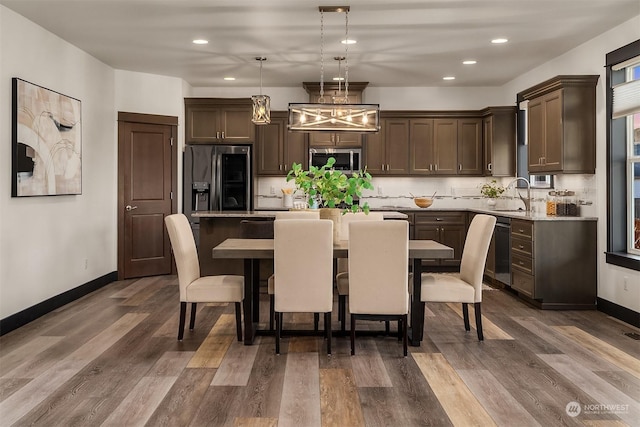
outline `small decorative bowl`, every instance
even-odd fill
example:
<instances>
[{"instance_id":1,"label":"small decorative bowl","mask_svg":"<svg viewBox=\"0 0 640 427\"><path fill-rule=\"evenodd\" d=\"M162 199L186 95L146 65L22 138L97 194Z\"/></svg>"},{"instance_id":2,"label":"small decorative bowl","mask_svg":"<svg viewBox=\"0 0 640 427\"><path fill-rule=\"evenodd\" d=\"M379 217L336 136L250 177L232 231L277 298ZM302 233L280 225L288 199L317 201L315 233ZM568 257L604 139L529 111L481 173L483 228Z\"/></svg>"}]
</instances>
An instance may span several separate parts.
<instances>
[{"instance_id":1,"label":"small decorative bowl","mask_svg":"<svg viewBox=\"0 0 640 427\"><path fill-rule=\"evenodd\" d=\"M414 202L418 207L423 208L427 208L431 206L433 202L433 199L424 197L414 197Z\"/></svg>"}]
</instances>

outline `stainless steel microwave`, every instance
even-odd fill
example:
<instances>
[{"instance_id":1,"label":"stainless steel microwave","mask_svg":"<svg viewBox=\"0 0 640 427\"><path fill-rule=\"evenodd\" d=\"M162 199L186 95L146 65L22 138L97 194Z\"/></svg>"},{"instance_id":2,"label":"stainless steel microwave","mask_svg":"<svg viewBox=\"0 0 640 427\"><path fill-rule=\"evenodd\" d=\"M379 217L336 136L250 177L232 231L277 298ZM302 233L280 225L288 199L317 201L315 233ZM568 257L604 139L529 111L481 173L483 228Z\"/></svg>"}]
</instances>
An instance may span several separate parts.
<instances>
[{"instance_id":1,"label":"stainless steel microwave","mask_svg":"<svg viewBox=\"0 0 640 427\"><path fill-rule=\"evenodd\" d=\"M348 148L310 148L309 153L309 166L321 167L325 165L330 157L334 157L336 160L333 169L341 171L345 173L352 173L361 169L362 155L362 150L356 148L352 149Z\"/></svg>"}]
</instances>

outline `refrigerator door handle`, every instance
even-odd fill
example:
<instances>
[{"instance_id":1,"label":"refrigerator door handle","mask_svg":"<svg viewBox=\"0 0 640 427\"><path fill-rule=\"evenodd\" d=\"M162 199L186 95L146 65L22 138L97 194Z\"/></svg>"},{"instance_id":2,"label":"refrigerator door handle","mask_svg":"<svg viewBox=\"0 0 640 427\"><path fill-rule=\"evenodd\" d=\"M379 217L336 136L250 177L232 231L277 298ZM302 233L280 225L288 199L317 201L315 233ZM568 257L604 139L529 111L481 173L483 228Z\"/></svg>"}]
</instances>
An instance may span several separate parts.
<instances>
[{"instance_id":1,"label":"refrigerator door handle","mask_svg":"<svg viewBox=\"0 0 640 427\"><path fill-rule=\"evenodd\" d=\"M214 168L213 181L213 185L215 186L214 209L217 211L222 210L222 157L221 153L216 150L214 157L214 163L213 170Z\"/></svg>"}]
</instances>

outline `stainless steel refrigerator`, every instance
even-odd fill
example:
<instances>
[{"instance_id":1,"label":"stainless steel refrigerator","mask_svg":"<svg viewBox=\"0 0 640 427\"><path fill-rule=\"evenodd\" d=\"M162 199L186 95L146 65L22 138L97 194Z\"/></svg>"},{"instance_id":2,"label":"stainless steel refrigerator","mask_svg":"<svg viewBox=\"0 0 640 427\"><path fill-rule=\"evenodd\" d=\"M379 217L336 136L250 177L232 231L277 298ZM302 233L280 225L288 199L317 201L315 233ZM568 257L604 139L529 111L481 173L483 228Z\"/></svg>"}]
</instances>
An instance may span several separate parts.
<instances>
[{"instance_id":1,"label":"stainless steel refrigerator","mask_svg":"<svg viewBox=\"0 0 640 427\"><path fill-rule=\"evenodd\" d=\"M225 145L187 145L183 156L183 211L191 223L195 239L199 243L199 219L191 216L194 211L247 211L252 209L251 147L244 145L229 146Z\"/></svg>"}]
</instances>

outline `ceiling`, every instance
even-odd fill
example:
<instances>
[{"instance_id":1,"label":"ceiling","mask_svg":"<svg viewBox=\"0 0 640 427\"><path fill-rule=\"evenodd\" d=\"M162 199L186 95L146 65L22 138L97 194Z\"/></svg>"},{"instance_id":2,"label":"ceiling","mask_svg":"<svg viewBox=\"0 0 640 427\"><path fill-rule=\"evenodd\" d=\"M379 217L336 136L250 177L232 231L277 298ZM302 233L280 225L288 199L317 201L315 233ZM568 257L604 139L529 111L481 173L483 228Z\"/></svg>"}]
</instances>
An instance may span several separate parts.
<instances>
[{"instance_id":1,"label":"ceiling","mask_svg":"<svg viewBox=\"0 0 640 427\"><path fill-rule=\"evenodd\" d=\"M358 41L348 48L349 81L368 81L370 86L386 87L403 86L501 86L527 70L547 61L640 14L640 0L353 0L349 1L261 0L0 0L1 4L22 15L116 69L179 77L195 87L235 86L246 87L260 85L258 55L268 58L263 67L263 86L268 87L299 87L302 81L320 81L320 14L318 5L349 5L349 37ZM324 56L325 82L338 75L338 64L332 57L344 55L345 13L324 13ZM489 42L496 37L508 38L509 43L496 45ZM198 38L210 40L207 45L193 45L192 40ZM476 65L462 65L465 59L477 59ZM228 83L222 79L231 75L237 79ZM443 76L455 76L456 80L444 81Z\"/></svg>"}]
</instances>

